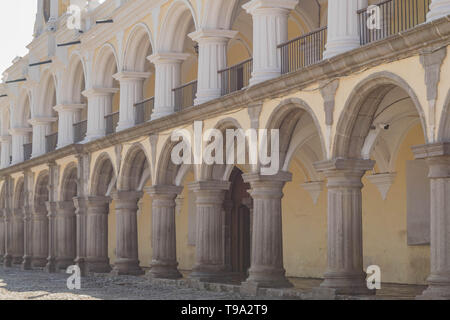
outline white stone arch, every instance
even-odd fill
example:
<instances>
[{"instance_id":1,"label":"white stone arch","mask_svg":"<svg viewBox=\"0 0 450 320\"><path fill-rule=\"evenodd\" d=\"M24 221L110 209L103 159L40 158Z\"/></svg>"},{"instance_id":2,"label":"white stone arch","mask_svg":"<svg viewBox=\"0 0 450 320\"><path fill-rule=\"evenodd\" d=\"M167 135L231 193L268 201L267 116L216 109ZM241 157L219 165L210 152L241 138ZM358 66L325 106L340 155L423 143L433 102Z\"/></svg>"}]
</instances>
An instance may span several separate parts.
<instances>
[{"instance_id":1,"label":"white stone arch","mask_svg":"<svg viewBox=\"0 0 450 320\"><path fill-rule=\"evenodd\" d=\"M83 102L84 98L82 92L86 89L87 81L87 77L85 61L79 52L73 52L70 57L66 75L64 81L65 85L66 86L62 88L64 92L63 97L63 103L74 103L79 104Z\"/></svg>"},{"instance_id":2,"label":"white stone arch","mask_svg":"<svg viewBox=\"0 0 450 320\"><path fill-rule=\"evenodd\" d=\"M49 179L49 171L47 170L43 170L38 174L34 188L33 199L33 204L34 210L46 210L46 202L49 201L49 191L48 187Z\"/></svg>"},{"instance_id":3,"label":"white stone arch","mask_svg":"<svg viewBox=\"0 0 450 320\"><path fill-rule=\"evenodd\" d=\"M55 75L48 70L46 70L42 75L39 86L37 99L37 103L33 103L32 113L33 117L50 117L54 115L54 111L53 108L56 104L56 90L57 86L56 79Z\"/></svg>"},{"instance_id":4,"label":"white stone arch","mask_svg":"<svg viewBox=\"0 0 450 320\"><path fill-rule=\"evenodd\" d=\"M95 87L112 88L114 87L114 80L113 76L118 70L120 64L119 63L117 52L113 45L109 43L105 43L99 50L95 60L93 71L93 83Z\"/></svg>"},{"instance_id":5,"label":"white stone arch","mask_svg":"<svg viewBox=\"0 0 450 320\"><path fill-rule=\"evenodd\" d=\"M347 99L343 110L338 121L336 132L332 148L332 158L362 158L363 148L370 131L374 116L381 102L390 91L396 88L401 88L410 98L421 120L422 127L427 144L429 140L425 114L417 96L414 91L404 79L393 73L387 71L383 71L371 75L360 81L354 88Z\"/></svg>"},{"instance_id":6,"label":"white stone arch","mask_svg":"<svg viewBox=\"0 0 450 320\"><path fill-rule=\"evenodd\" d=\"M117 174L113 160L108 152L104 152L98 156L93 167L92 168L91 175L90 194L93 196L109 196L111 192L115 187Z\"/></svg>"},{"instance_id":7,"label":"white stone arch","mask_svg":"<svg viewBox=\"0 0 450 320\"><path fill-rule=\"evenodd\" d=\"M206 1L204 11L203 9L204 15L201 20L201 26L208 29L224 29L226 30L231 28L233 17L237 8L242 1L238 0L213 0L211 1ZM243 1L245 3L249 1Z\"/></svg>"},{"instance_id":8,"label":"white stone arch","mask_svg":"<svg viewBox=\"0 0 450 320\"><path fill-rule=\"evenodd\" d=\"M126 41L125 49L123 55L123 64L122 62L123 70L126 71L145 72L145 64L149 55L146 54L150 48L153 54L155 48L153 36L151 31L149 27L144 23L142 22L135 25L131 31ZM148 43L144 40L148 39Z\"/></svg>"},{"instance_id":9,"label":"white stone arch","mask_svg":"<svg viewBox=\"0 0 450 320\"><path fill-rule=\"evenodd\" d=\"M139 142L132 145L127 151L121 162L122 164L117 183L117 189L121 191L141 191L145 184L148 179L152 180L151 179L151 162L143 145Z\"/></svg>"},{"instance_id":10,"label":"white stone arch","mask_svg":"<svg viewBox=\"0 0 450 320\"><path fill-rule=\"evenodd\" d=\"M170 6L166 14L163 18L157 41L156 46L158 52L175 52L182 53L184 48L184 44L191 21L193 20L195 30L199 29L198 19L196 13L189 0L175 0Z\"/></svg>"},{"instance_id":11,"label":"white stone arch","mask_svg":"<svg viewBox=\"0 0 450 320\"><path fill-rule=\"evenodd\" d=\"M28 90L23 89L19 93L17 101L17 105L13 107L10 114L11 120L11 128L27 128L31 126L28 122L31 118L31 99L30 94Z\"/></svg>"},{"instance_id":12,"label":"white stone arch","mask_svg":"<svg viewBox=\"0 0 450 320\"><path fill-rule=\"evenodd\" d=\"M76 162L71 162L65 167L63 172L60 186L59 197L60 201L72 201L73 197L77 197L79 187L78 184L78 166Z\"/></svg>"},{"instance_id":13,"label":"white stone arch","mask_svg":"<svg viewBox=\"0 0 450 320\"><path fill-rule=\"evenodd\" d=\"M440 123L438 134L438 141L441 142L450 142L450 90L448 90L446 98L444 103L444 107L442 113Z\"/></svg>"}]
</instances>

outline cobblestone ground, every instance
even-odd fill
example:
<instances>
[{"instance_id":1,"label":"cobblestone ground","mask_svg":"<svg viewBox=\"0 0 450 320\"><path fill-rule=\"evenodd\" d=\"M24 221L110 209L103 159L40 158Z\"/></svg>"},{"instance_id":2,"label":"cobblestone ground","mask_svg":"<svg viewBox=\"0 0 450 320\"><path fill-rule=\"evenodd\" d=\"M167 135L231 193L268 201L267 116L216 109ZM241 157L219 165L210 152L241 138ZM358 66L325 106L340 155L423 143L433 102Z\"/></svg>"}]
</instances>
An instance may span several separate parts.
<instances>
[{"instance_id":1,"label":"cobblestone ground","mask_svg":"<svg viewBox=\"0 0 450 320\"><path fill-rule=\"evenodd\" d=\"M64 273L50 274L40 270L24 271L17 267L11 268L6 268L0 267L0 300L112 300L238 300L243 298L238 294L210 292L197 290L163 286L159 286L152 284L146 279L142 277L120 276L121 277L103 276L94 276L83 278L81 285L81 290L72 291L67 288L66 283L69 275Z\"/></svg>"}]
</instances>

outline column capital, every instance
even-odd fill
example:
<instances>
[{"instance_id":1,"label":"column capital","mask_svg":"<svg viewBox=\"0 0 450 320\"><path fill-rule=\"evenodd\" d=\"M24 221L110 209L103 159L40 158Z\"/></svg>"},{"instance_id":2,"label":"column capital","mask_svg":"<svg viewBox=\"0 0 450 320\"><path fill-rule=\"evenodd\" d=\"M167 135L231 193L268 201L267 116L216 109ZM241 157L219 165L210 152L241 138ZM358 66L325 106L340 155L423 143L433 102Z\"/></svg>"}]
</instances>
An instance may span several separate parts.
<instances>
[{"instance_id":1,"label":"column capital","mask_svg":"<svg viewBox=\"0 0 450 320\"><path fill-rule=\"evenodd\" d=\"M10 136L12 135L3 135L1 136L0 137L0 143L11 142L12 137Z\"/></svg>"},{"instance_id":2,"label":"column capital","mask_svg":"<svg viewBox=\"0 0 450 320\"><path fill-rule=\"evenodd\" d=\"M84 109L86 106L86 104L60 104L53 107L54 110L59 113L60 112L75 112Z\"/></svg>"},{"instance_id":3,"label":"column capital","mask_svg":"<svg viewBox=\"0 0 450 320\"><path fill-rule=\"evenodd\" d=\"M118 88L101 88L97 87L95 88L91 88L86 90L82 92L82 95L86 97L87 98L98 96L105 96L112 95L120 91L119 90Z\"/></svg>"},{"instance_id":4,"label":"column capital","mask_svg":"<svg viewBox=\"0 0 450 320\"><path fill-rule=\"evenodd\" d=\"M144 188L144 191L151 196L165 195L169 195L170 196L175 197L182 193L183 189L183 187L176 186L172 185L157 185L153 186Z\"/></svg>"},{"instance_id":5,"label":"column capital","mask_svg":"<svg viewBox=\"0 0 450 320\"><path fill-rule=\"evenodd\" d=\"M356 172L360 172L364 173L369 170L372 170L376 162L372 160L356 159L345 159L339 158L335 159L313 163L315 168L319 172L323 172L327 175L327 172L339 171Z\"/></svg>"},{"instance_id":6,"label":"column capital","mask_svg":"<svg viewBox=\"0 0 450 320\"><path fill-rule=\"evenodd\" d=\"M187 60L190 56L190 54L181 53L173 52L160 52L152 55L146 58L152 63L155 64L170 64L177 63L181 64L184 60Z\"/></svg>"},{"instance_id":7,"label":"column capital","mask_svg":"<svg viewBox=\"0 0 450 320\"><path fill-rule=\"evenodd\" d=\"M281 171L274 175L262 175L258 173L253 173L243 174L243 178L246 183L252 183L250 184L261 183L269 183L280 184L280 183L284 185L284 183L292 181L292 173L285 171Z\"/></svg>"},{"instance_id":8,"label":"column capital","mask_svg":"<svg viewBox=\"0 0 450 320\"><path fill-rule=\"evenodd\" d=\"M58 118L54 117L38 117L28 120L28 123L32 125L32 126L43 125L48 125L58 120Z\"/></svg>"},{"instance_id":9,"label":"column capital","mask_svg":"<svg viewBox=\"0 0 450 320\"><path fill-rule=\"evenodd\" d=\"M266 10L267 14L274 14L273 9L282 9L288 12L296 7L299 1L297 0L253 0L241 6L250 14L259 13L258 11Z\"/></svg>"},{"instance_id":10,"label":"column capital","mask_svg":"<svg viewBox=\"0 0 450 320\"><path fill-rule=\"evenodd\" d=\"M32 128L31 127L28 127L24 128L11 128L9 131L10 134L13 135L21 136L25 136L32 132Z\"/></svg>"},{"instance_id":11,"label":"column capital","mask_svg":"<svg viewBox=\"0 0 450 320\"><path fill-rule=\"evenodd\" d=\"M142 81L150 77L152 73L150 72L139 72L127 71L124 71L116 73L112 77L120 82L123 81Z\"/></svg>"},{"instance_id":12,"label":"column capital","mask_svg":"<svg viewBox=\"0 0 450 320\"><path fill-rule=\"evenodd\" d=\"M231 30L215 29L200 29L200 30L193 32L187 35L192 39L192 40L198 43L209 42L226 42L231 39L235 37L238 33L238 31Z\"/></svg>"},{"instance_id":13,"label":"column capital","mask_svg":"<svg viewBox=\"0 0 450 320\"><path fill-rule=\"evenodd\" d=\"M450 142L445 142L443 143L426 144L422 145L414 146L411 148L414 155L415 159L425 159L437 157L450 156Z\"/></svg>"},{"instance_id":14,"label":"column capital","mask_svg":"<svg viewBox=\"0 0 450 320\"><path fill-rule=\"evenodd\" d=\"M196 181L189 184L188 183L188 188L192 191L196 192L205 191L225 191L229 190L231 183L227 181L211 180L209 181Z\"/></svg>"}]
</instances>

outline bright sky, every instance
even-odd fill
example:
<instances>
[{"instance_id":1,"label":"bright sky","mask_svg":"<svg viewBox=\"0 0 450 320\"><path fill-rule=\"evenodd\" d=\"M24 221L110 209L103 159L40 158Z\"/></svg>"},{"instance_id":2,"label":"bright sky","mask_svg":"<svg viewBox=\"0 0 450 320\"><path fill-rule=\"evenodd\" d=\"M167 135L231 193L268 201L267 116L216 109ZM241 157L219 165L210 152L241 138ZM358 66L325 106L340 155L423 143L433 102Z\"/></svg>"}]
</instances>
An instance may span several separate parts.
<instances>
[{"instance_id":1,"label":"bright sky","mask_svg":"<svg viewBox=\"0 0 450 320\"><path fill-rule=\"evenodd\" d=\"M35 18L37 7L37 0L0 0L0 38L3 44L0 50L0 75L8 68L12 65L12 60L17 56L22 56L26 55L28 51L25 47L32 41L33 35Z\"/></svg>"}]
</instances>

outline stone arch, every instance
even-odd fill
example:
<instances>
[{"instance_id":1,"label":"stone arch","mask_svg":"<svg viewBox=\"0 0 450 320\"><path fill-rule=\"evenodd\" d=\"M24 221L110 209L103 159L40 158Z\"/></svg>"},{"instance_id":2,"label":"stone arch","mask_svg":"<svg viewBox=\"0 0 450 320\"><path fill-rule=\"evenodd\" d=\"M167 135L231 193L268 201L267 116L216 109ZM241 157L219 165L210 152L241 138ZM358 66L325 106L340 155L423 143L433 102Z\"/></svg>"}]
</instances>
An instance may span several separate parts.
<instances>
[{"instance_id":1,"label":"stone arch","mask_svg":"<svg viewBox=\"0 0 450 320\"><path fill-rule=\"evenodd\" d=\"M118 182L118 190L125 191L141 191L145 184L148 179L151 179L151 175L150 162L148 158L144 149L140 143L135 143L128 151L122 162L123 164Z\"/></svg>"},{"instance_id":2,"label":"stone arch","mask_svg":"<svg viewBox=\"0 0 450 320\"><path fill-rule=\"evenodd\" d=\"M217 1L210 1L206 2L206 6L204 11L205 15L202 20L202 27L216 29L224 29L226 30L231 28L233 17L239 5L243 2L239 0L221 0Z\"/></svg>"},{"instance_id":3,"label":"stone arch","mask_svg":"<svg viewBox=\"0 0 450 320\"><path fill-rule=\"evenodd\" d=\"M184 43L192 20L193 22L195 30L198 30L199 23L194 9L189 0L175 0L171 5L168 10L162 21L161 28L159 34L157 46L159 51L164 52L183 52Z\"/></svg>"},{"instance_id":4,"label":"stone arch","mask_svg":"<svg viewBox=\"0 0 450 320\"><path fill-rule=\"evenodd\" d=\"M52 117L55 113L53 108L56 104L56 80L54 76L50 71L46 71L41 78L39 89L39 96L37 102L39 103L33 105L36 109L33 110L33 117Z\"/></svg>"},{"instance_id":5,"label":"stone arch","mask_svg":"<svg viewBox=\"0 0 450 320\"><path fill-rule=\"evenodd\" d=\"M45 170L40 173L39 174L36 180L34 195L34 210L38 210L45 211L46 209L46 204L49 200L49 191L48 187L49 181L49 174L48 170Z\"/></svg>"},{"instance_id":6,"label":"stone arch","mask_svg":"<svg viewBox=\"0 0 450 320\"><path fill-rule=\"evenodd\" d=\"M31 117L31 100L29 95L27 91L22 90L19 95L17 108L13 108L12 112L13 114L11 128L26 128L31 126L28 122Z\"/></svg>"},{"instance_id":7,"label":"stone arch","mask_svg":"<svg viewBox=\"0 0 450 320\"><path fill-rule=\"evenodd\" d=\"M106 88L111 88L115 87L113 75L116 74L119 68L119 62L117 54L114 46L109 43L105 43L100 49L97 55L95 60L94 71L94 78L93 80L94 86Z\"/></svg>"},{"instance_id":8,"label":"stone arch","mask_svg":"<svg viewBox=\"0 0 450 320\"><path fill-rule=\"evenodd\" d=\"M147 62L147 57L154 52L154 42L152 34L148 26L144 23L139 23L133 27L127 40L123 60L123 67L124 71L146 72L145 67ZM150 54L148 54L149 50Z\"/></svg>"},{"instance_id":9,"label":"stone arch","mask_svg":"<svg viewBox=\"0 0 450 320\"><path fill-rule=\"evenodd\" d=\"M114 167L113 162L108 153L104 152L97 159L93 168L91 179L91 186L90 191L91 195L96 196L109 196L110 193L115 183L115 179L116 175Z\"/></svg>"},{"instance_id":10,"label":"stone arch","mask_svg":"<svg viewBox=\"0 0 450 320\"><path fill-rule=\"evenodd\" d=\"M424 112L415 93L406 81L397 75L386 71L382 71L371 75L359 82L352 91L346 102L343 110L337 125L335 140L332 151L333 158L360 158L365 141L369 133L373 118L383 98L392 90L398 87L402 89L408 95L415 107L420 118L426 142L428 142L427 127Z\"/></svg>"},{"instance_id":11,"label":"stone arch","mask_svg":"<svg viewBox=\"0 0 450 320\"><path fill-rule=\"evenodd\" d=\"M310 106L304 100L297 98L290 98L281 102L274 110L269 118L266 126L268 130L279 129L280 145L280 170L284 171L288 171L289 166L297 150L303 146L315 136L319 138L318 161L325 159L327 155L325 141L318 118ZM310 125L306 126L302 122L306 117L312 120Z\"/></svg>"},{"instance_id":12,"label":"stone arch","mask_svg":"<svg viewBox=\"0 0 450 320\"><path fill-rule=\"evenodd\" d=\"M66 95L63 102L80 104L85 102L85 98L81 93L86 89L87 77L85 64L83 59L79 53L73 53L71 56L67 72L66 79L67 88L63 88L66 90Z\"/></svg>"},{"instance_id":13,"label":"stone arch","mask_svg":"<svg viewBox=\"0 0 450 320\"><path fill-rule=\"evenodd\" d=\"M16 209L20 209L24 207L25 198L24 185L24 178L22 177L17 181L14 191L13 208Z\"/></svg>"},{"instance_id":14,"label":"stone arch","mask_svg":"<svg viewBox=\"0 0 450 320\"><path fill-rule=\"evenodd\" d=\"M72 161L65 169L62 177L60 199L62 201L72 201L74 197L78 196L78 168L76 163Z\"/></svg>"},{"instance_id":15,"label":"stone arch","mask_svg":"<svg viewBox=\"0 0 450 320\"><path fill-rule=\"evenodd\" d=\"M450 142L450 90L448 90L447 95L445 100L441 118L438 136L438 141L441 142Z\"/></svg>"}]
</instances>

